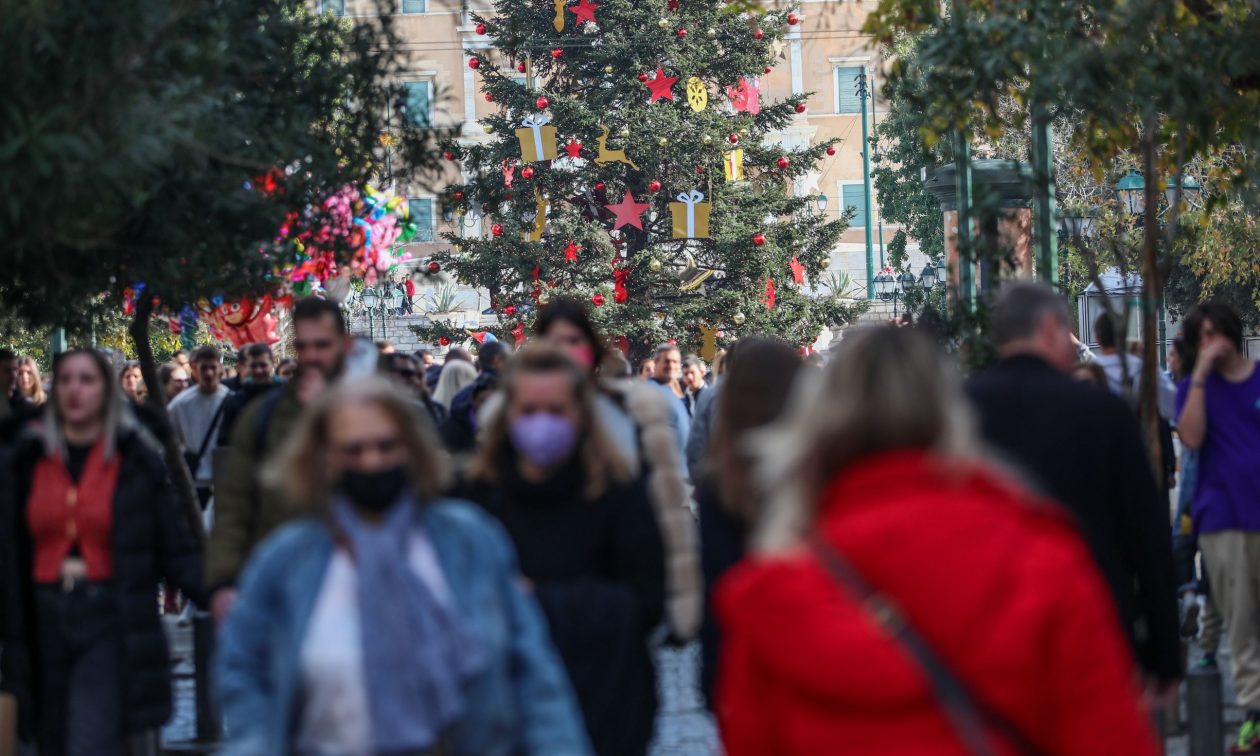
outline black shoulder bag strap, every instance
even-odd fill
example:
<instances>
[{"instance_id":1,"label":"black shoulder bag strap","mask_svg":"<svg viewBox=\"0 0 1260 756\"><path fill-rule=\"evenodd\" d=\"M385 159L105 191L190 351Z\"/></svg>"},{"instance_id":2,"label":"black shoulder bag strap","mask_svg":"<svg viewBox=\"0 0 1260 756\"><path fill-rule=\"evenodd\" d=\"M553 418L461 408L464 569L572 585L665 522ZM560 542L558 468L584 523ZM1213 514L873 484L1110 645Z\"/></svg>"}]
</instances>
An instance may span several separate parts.
<instances>
[{"instance_id":1,"label":"black shoulder bag strap","mask_svg":"<svg viewBox=\"0 0 1260 756\"><path fill-rule=\"evenodd\" d=\"M812 537L809 543L812 552L826 572L842 587L857 598L871 618L892 638L900 644L927 675L935 695L955 731L970 752L976 756L994 756L998 751L994 747L989 733L996 732L1019 753L1028 756L1041 756L1042 752L1002 714L969 693L964 684L918 632L910 625L897 607L875 589L841 553L818 537Z\"/></svg>"},{"instance_id":2,"label":"black shoulder bag strap","mask_svg":"<svg viewBox=\"0 0 1260 756\"><path fill-rule=\"evenodd\" d=\"M200 463L209 447L211 440L216 434L217 427L226 407L230 394L223 397L213 417L191 466L191 471L195 479Z\"/></svg>"}]
</instances>

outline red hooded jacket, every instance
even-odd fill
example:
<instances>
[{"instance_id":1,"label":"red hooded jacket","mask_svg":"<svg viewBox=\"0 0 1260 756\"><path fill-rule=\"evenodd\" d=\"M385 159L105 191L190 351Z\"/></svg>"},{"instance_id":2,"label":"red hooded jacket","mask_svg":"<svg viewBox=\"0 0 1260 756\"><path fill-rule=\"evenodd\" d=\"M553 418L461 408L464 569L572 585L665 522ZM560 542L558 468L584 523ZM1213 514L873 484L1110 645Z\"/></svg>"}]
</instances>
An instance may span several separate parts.
<instances>
[{"instance_id":1,"label":"red hooded jacket","mask_svg":"<svg viewBox=\"0 0 1260 756\"><path fill-rule=\"evenodd\" d=\"M1041 751L1050 754L1156 754L1152 724L1140 705L1136 668L1106 588L1083 542L1056 505L1040 502L994 474L917 452L894 452L864 460L842 472L822 494L816 524L823 538L843 553L876 589L891 600L974 695L998 711ZM920 667L802 547L790 553L746 559L718 584L715 600L724 635L718 679L717 711L727 755L858 754L962 755L968 752L948 722ZM991 739L999 753L1015 752L994 733Z\"/></svg>"}]
</instances>

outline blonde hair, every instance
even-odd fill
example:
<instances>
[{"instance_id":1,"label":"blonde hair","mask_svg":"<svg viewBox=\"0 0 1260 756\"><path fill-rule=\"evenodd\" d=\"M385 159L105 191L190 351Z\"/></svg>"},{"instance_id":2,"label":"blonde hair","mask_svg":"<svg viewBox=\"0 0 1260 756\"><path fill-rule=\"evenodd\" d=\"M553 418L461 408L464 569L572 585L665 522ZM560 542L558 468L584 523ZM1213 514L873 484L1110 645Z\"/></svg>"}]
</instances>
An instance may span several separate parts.
<instances>
[{"instance_id":1,"label":"blonde hair","mask_svg":"<svg viewBox=\"0 0 1260 756\"><path fill-rule=\"evenodd\" d=\"M64 421L58 408L57 376L60 368L73 358L83 356L89 359L100 374L103 384L102 408L104 453L105 459L111 459L115 453L120 435L135 427L136 422L119 384L114 378L114 372L106 356L95 349L77 348L54 356L52 375L52 388L48 400L44 405L44 420L41 433L45 454L65 457L67 446L64 430Z\"/></svg>"},{"instance_id":2,"label":"blonde hair","mask_svg":"<svg viewBox=\"0 0 1260 756\"><path fill-rule=\"evenodd\" d=\"M925 449L961 461L977 461L980 454L972 416L957 373L929 337L913 329L883 326L847 332L830 367L819 376L807 370L806 381L796 393L783 420L753 439L761 456L757 477L770 498L753 534L752 549L762 553L780 552L796 546L812 525L819 495L827 484L850 465L873 454L896 449Z\"/></svg>"},{"instance_id":3,"label":"blonde hair","mask_svg":"<svg viewBox=\"0 0 1260 756\"><path fill-rule=\"evenodd\" d=\"M631 480L632 474L628 465L595 421L594 386L585 369L580 367L560 348L544 342L534 342L516 353L509 363L503 386L505 400L500 411L494 414L484 431L481 448L469 469L470 478L494 484L498 482L502 471L515 464L509 433L510 415L519 376L524 374L563 373L571 379L582 416L578 452L586 483L585 498L591 500L603 495L612 483L623 483Z\"/></svg>"},{"instance_id":4,"label":"blonde hair","mask_svg":"<svg viewBox=\"0 0 1260 756\"><path fill-rule=\"evenodd\" d=\"M442 368L434 393L433 399L448 409L453 399L461 390L475 381L477 374L476 370L470 363L460 360L448 360Z\"/></svg>"},{"instance_id":5,"label":"blonde hair","mask_svg":"<svg viewBox=\"0 0 1260 756\"><path fill-rule=\"evenodd\" d=\"M16 367L19 374L24 367L29 367L32 371L34 375L34 387L31 393L28 394L22 391L23 395L37 407L42 406L47 399L47 395L44 389L41 376L38 365L34 359L28 356L20 356L16 362ZM20 380L19 378L19 391L20 389Z\"/></svg>"},{"instance_id":6,"label":"blonde hair","mask_svg":"<svg viewBox=\"0 0 1260 756\"><path fill-rule=\"evenodd\" d=\"M359 405L372 405L383 409L396 425L407 453L407 463L416 495L421 502L436 498L446 487L448 480L446 461L429 429L430 424L420 416L416 404L387 380L378 376L363 376L343 380L321 395L306 411L276 458L264 471L264 482L281 490L285 498L309 511L322 511L328 504L328 494L337 482L329 478L327 461L330 418L335 411Z\"/></svg>"}]
</instances>

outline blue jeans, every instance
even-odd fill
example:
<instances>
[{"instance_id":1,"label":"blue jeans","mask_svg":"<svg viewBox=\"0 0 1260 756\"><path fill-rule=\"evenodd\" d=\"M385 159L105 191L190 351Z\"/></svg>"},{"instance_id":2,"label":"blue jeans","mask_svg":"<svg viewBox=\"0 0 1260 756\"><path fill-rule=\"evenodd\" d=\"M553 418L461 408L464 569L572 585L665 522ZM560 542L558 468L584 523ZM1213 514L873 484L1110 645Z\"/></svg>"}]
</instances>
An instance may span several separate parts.
<instances>
[{"instance_id":1,"label":"blue jeans","mask_svg":"<svg viewBox=\"0 0 1260 756\"><path fill-rule=\"evenodd\" d=\"M41 756L122 756L126 751L122 706L121 653L115 592L110 582L80 581L68 592L60 584L38 586L36 596L39 648L40 709L38 738Z\"/></svg>"}]
</instances>

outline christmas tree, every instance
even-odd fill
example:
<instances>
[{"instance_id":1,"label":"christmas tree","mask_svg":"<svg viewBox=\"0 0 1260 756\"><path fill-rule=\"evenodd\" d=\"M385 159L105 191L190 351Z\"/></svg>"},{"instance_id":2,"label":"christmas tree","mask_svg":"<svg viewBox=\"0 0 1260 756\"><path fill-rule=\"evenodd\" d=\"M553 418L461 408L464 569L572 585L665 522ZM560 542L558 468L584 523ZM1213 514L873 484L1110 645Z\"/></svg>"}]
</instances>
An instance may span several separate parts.
<instances>
[{"instance_id":1,"label":"christmas tree","mask_svg":"<svg viewBox=\"0 0 1260 756\"><path fill-rule=\"evenodd\" d=\"M497 338L520 342L537 306L562 293L590 300L598 323L619 347L638 358L666 339L710 357L713 349L746 334L775 334L800 347L811 345L824 328L851 320L854 308L831 294L810 295L806 285L820 275L847 220L812 215L813 196L794 196L793 183L835 147L831 141L789 151L767 140L806 110L807 94L772 103L761 101L758 77L770 72L787 27L799 20L792 9L756 14L736 12L718 0L551 0L498 0L494 17L474 16L479 32L495 39L496 51L468 51L487 100L501 105L497 114L482 121L489 140L470 146L447 145L445 157L463 163L469 183L446 188L442 201L456 213L482 213L484 235L478 239L445 234L452 247L429 260L428 273L448 272L464 283L488 290L498 319ZM450 343L467 340L469 333L437 322L417 329L428 341Z\"/></svg>"}]
</instances>

